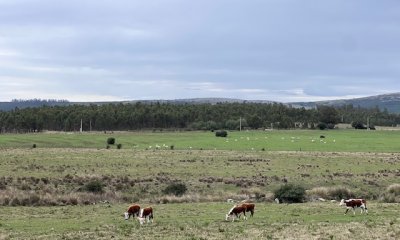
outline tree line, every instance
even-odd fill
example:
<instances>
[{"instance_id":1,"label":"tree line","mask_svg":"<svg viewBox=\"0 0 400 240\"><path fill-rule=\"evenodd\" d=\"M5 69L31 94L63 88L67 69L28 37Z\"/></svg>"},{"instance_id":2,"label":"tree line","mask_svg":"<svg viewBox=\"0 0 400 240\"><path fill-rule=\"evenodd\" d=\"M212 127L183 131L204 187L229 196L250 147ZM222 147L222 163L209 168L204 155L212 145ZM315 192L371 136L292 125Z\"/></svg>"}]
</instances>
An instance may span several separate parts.
<instances>
[{"instance_id":1,"label":"tree line","mask_svg":"<svg viewBox=\"0 0 400 240\"><path fill-rule=\"evenodd\" d=\"M190 130L211 130L220 129L235 130L240 128L257 129L263 128L286 129L302 128L306 129L321 128L332 128L339 123L356 123L367 124L368 119L370 125L389 126L400 124L400 114L389 113L385 110L381 111L378 107L368 109L346 105L340 107L322 106L312 109L296 108L279 103L228 103L206 104L138 103L119 103L115 104L89 105L45 106L20 109L16 108L10 111L0 111L0 132L39 132L44 130L61 131L79 131L82 123L83 131L101 131L167 129Z\"/></svg>"}]
</instances>

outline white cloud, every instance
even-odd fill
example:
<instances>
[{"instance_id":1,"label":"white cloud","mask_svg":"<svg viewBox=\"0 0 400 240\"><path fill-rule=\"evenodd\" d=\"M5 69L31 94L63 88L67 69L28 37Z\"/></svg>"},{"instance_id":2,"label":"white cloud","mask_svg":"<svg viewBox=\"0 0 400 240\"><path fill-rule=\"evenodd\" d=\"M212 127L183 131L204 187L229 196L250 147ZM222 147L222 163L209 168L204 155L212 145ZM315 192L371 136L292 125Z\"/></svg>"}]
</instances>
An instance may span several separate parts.
<instances>
[{"instance_id":1,"label":"white cloud","mask_svg":"<svg viewBox=\"0 0 400 240\"><path fill-rule=\"evenodd\" d=\"M21 55L17 52L12 50L5 49L1 49L0 47L0 57L15 57Z\"/></svg>"}]
</instances>

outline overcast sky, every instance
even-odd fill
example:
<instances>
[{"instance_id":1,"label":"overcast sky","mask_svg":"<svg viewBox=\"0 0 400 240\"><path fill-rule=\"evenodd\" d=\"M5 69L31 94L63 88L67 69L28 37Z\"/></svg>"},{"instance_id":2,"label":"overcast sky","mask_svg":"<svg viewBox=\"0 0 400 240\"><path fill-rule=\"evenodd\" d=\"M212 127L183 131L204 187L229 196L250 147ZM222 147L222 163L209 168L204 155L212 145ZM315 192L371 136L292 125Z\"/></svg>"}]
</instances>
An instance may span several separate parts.
<instances>
[{"instance_id":1,"label":"overcast sky","mask_svg":"<svg viewBox=\"0 0 400 240\"><path fill-rule=\"evenodd\" d=\"M400 1L395 0L185 0L0 0L0 101L9 101L13 99L65 99L71 101L94 101L199 98L208 97L225 97L251 100L298 101L310 101L367 96L387 93L400 92Z\"/></svg>"}]
</instances>

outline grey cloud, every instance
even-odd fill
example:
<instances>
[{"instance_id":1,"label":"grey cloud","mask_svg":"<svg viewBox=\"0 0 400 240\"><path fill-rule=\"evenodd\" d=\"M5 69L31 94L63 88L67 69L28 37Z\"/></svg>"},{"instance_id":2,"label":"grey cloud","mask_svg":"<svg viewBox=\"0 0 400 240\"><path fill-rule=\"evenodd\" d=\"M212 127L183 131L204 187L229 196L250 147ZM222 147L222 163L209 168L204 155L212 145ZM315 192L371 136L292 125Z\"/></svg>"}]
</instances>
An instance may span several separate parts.
<instances>
[{"instance_id":1,"label":"grey cloud","mask_svg":"<svg viewBox=\"0 0 400 240\"><path fill-rule=\"evenodd\" d=\"M397 29L400 22L400 5L395 1L378 2L370 0L365 1L271 0L220 0L188 1L184 0L124 1L80 1L24 0L0 1L0 82L8 81L6 77L40 79L52 84L39 84L41 95L73 92L77 96L134 99L163 98L208 97L263 98L286 99L290 98L313 99L357 95L365 96L390 91L400 91L398 83L400 60L400 35ZM34 98L36 91L29 95L26 91L24 96ZM17 94L11 87L7 91Z\"/></svg>"}]
</instances>

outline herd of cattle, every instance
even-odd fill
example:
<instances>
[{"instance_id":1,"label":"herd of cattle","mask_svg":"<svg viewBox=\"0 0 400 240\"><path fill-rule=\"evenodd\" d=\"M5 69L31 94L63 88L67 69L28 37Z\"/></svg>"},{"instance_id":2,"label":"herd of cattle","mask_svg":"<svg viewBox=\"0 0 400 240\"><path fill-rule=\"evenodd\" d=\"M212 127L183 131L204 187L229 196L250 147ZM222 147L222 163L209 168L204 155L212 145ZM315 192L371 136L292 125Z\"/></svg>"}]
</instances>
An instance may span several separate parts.
<instances>
[{"instance_id":1,"label":"herd of cattle","mask_svg":"<svg viewBox=\"0 0 400 240\"><path fill-rule=\"evenodd\" d=\"M151 207L142 208L137 204L132 204L124 214L126 220L128 220L132 215L133 219L135 216L139 221L142 226L145 222L152 223L154 215ZM243 214L243 219L245 220L247 219L246 212L250 212L251 218L254 214L255 208L255 203L241 203L239 204L235 204L228 212L225 217L226 222L227 221L232 218L232 223L236 219L240 219L241 214ZM368 213L368 209L367 208L365 199L342 199L339 205L346 207L345 215L351 208L353 211L354 215L356 208L361 208L361 215L363 212Z\"/></svg>"}]
</instances>

